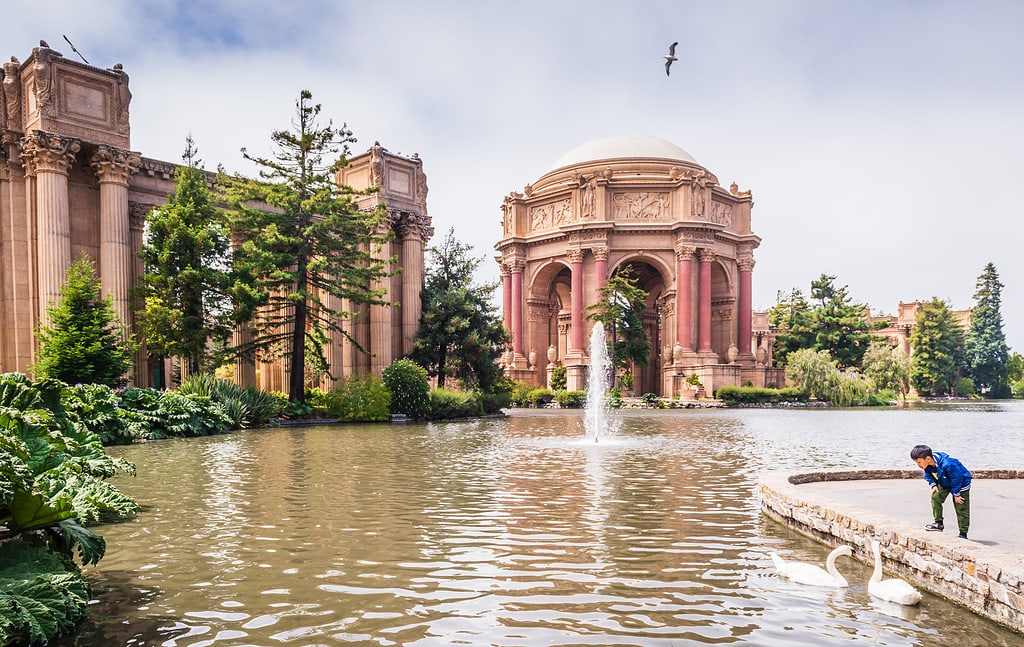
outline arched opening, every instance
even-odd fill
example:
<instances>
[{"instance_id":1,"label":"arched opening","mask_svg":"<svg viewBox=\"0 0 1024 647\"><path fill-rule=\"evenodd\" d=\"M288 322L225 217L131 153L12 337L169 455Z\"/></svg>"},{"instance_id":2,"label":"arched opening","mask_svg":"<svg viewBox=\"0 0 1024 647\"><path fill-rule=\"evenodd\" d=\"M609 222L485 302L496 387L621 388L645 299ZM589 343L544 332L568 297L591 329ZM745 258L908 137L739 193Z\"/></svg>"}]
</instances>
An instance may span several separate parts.
<instances>
[{"instance_id":1,"label":"arched opening","mask_svg":"<svg viewBox=\"0 0 1024 647\"><path fill-rule=\"evenodd\" d=\"M638 365L633 368L633 392L639 395L646 393L661 393L661 366L663 362L662 347L670 338L669 331L663 330L662 296L666 289L667 283L661 270L651 263L641 258L626 258L619 262L616 269L629 267L631 271L629 277L637 280L635 285L647 293L646 308L642 316L643 325L650 343L650 352L647 363L642 366Z\"/></svg>"}]
</instances>

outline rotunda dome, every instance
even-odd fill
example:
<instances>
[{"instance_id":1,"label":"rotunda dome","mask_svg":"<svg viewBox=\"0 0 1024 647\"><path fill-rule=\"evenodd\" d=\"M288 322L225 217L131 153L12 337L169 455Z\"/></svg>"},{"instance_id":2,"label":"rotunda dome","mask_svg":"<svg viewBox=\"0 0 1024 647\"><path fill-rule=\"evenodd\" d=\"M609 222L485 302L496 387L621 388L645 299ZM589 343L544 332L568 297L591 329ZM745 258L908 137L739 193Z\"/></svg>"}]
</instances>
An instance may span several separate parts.
<instances>
[{"instance_id":1,"label":"rotunda dome","mask_svg":"<svg viewBox=\"0 0 1024 647\"><path fill-rule=\"evenodd\" d=\"M667 141L658 138L646 136L614 136L594 140L576 147L563 154L551 167L548 172L583 163L615 159L636 158L677 160L693 164L699 164L691 155L681 148Z\"/></svg>"}]
</instances>

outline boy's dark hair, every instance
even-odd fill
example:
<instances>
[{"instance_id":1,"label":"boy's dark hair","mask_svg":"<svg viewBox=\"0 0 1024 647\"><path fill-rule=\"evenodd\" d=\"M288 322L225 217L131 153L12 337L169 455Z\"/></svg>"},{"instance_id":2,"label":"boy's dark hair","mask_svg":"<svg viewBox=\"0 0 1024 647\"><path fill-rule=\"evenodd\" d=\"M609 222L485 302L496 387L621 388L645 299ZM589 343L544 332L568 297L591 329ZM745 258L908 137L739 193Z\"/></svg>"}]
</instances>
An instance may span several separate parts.
<instances>
[{"instance_id":1,"label":"boy's dark hair","mask_svg":"<svg viewBox=\"0 0 1024 647\"><path fill-rule=\"evenodd\" d=\"M915 460L921 458L927 458L933 455L932 451L929 446L923 445L917 445L913 447L910 453L911 458Z\"/></svg>"}]
</instances>

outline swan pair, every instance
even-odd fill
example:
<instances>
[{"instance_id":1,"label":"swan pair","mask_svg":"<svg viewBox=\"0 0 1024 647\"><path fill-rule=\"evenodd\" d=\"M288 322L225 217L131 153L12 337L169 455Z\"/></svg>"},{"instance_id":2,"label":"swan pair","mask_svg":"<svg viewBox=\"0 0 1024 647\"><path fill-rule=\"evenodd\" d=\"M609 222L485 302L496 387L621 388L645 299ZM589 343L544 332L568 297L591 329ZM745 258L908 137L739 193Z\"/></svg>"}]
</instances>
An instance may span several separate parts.
<instances>
[{"instance_id":1,"label":"swan pair","mask_svg":"<svg viewBox=\"0 0 1024 647\"><path fill-rule=\"evenodd\" d=\"M848 582L838 571L835 566L836 559L842 555L849 556L853 553L848 545L841 545L829 553L825 569L815 565L784 560L775 553L771 553L771 557L780 575L799 583L817 586L826 586L840 588L849 586ZM874 557L874 570L868 584L868 591L871 595L884 600L904 605L916 605L922 600L921 593L902 579L882 579L880 544L877 540L872 540L871 545Z\"/></svg>"}]
</instances>

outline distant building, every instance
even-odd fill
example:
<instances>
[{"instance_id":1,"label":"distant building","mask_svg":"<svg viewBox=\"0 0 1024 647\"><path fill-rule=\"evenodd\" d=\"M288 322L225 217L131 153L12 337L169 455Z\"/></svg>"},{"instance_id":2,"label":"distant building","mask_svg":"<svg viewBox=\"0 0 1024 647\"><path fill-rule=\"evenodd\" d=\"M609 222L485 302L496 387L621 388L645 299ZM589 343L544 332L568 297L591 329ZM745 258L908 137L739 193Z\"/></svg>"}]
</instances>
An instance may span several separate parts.
<instances>
[{"instance_id":1,"label":"distant building","mask_svg":"<svg viewBox=\"0 0 1024 647\"><path fill-rule=\"evenodd\" d=\"M599 290L614 270L629 264L639 276L639 286L649 294L644 322L653 344L651 362L635 374L634 391L692 398L694 391L688 379L695 374L707 396L720 386L778 382L782 373L771 367L767 339L752 332L751 288L755 251L761 240L751 230L752 193L720 186L718 178L680 147L652 137L612 137L591 142L568 152L545 173L521 192L511 192L502 203L502 238L496 245L503 281L504 322L512 335L512 347L502 360L506 373L519 380L546 386L556 365L566 366L568 389L585 389L590 360L587 341L593 324L586 317L588 307L599 301Z\"/></svg>"},{"instance_id":2,"label":"distant building","mask_svg":"<svg viewBox=\"0 0 1024 647\"><path fill-rule=\"evenodd\" d=\"M71 261L83 252L95 261L104 294L111 297L119 317L134 331L133 291L143 270L139 256L146 214L165 203L174 189L175 164L145 157L131 150L129 108L132 96L128 76L119 65L104 70L68 59L49 47L40 46L22 64L15 59L3 64L0 87L0 371L30 372L36 353L35 328L46 323L46 306L58 297ZM426 208L426 183L420 158L395 155L376 145L339 173L339 181L360 189L379 184L382 192L359 203L368 209L381 200L387 204L388 224L396 237L382 253L396 257L403 271L386 281L387 298L402 304L404 308L365 307L351 327L351 333L372 355L363 355L337 337L327 349L333 373L378 372L392 359L409 350L419 319L419 292L423 284L423 249L433 232ZM283 390L284 362L277 362L238 365L236 375L240 383ZM144 348L136 355L133 384L150 385L152 372Z\"/></svg>"}]
</instances>

